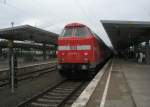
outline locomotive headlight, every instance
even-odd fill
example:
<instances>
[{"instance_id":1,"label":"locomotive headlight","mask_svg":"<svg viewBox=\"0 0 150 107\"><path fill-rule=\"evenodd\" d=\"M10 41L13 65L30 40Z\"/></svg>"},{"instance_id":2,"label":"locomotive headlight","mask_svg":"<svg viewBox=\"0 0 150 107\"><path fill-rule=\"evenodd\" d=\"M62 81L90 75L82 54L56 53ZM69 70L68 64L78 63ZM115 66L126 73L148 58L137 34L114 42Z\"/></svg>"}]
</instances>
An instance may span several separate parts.
<instances>
[{"instance_id":1,"label":"locomotive headlight","mask_svg":"<svg viewBox=\"0 0 150 107\"><path fill-rule=\"evenodd\" d=\"M65 55L65 53L62 53L62 55Z\"/></svg>"},{"instance_id":2,"label":"locomotive headlight","mask_svg":"<svg viewBox=\"0 0 150 107\"><path fill-rule=\"evenodd\" d=\"M84 70L88 69L86 65L82 65L81 68L82 66L82 70Z\"/></svg>"},{"instance_id":3,"label":"locomotive headlight","mask_svg":"<svg viewBox=\"0 0 150 107\"><path fill-rule=\"evenodd\" d=\"M88 58L85 57L84 60L86 62L88 62Z\"/></svg>"},{"instance_id":4,"label":"locomotive headlight","mask_svg":"<svg viewBox=\"0 0 150 107\"><path fill-rule=\"evenodd\" d=\"M86 52L85 51L84 56L87 56L89 54Z\"/></svg>"},{"instance_id":5,"label":"locomotive headlight","mask_svg":"<svg viewBox=\"0 0 150 107\"><path fill-rule=\"evenodd\" d=\"M63 67L61 65L57 65L57 69L61 70L60 69Z\"/></svg>"}]
</instances>

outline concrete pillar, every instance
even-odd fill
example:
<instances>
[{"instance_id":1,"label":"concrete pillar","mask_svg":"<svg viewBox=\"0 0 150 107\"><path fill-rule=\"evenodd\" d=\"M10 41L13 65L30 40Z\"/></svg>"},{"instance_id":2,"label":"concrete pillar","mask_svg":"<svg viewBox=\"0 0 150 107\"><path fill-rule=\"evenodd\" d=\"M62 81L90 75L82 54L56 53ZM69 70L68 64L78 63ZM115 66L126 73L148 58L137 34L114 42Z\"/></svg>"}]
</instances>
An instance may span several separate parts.
<instances>
[{"instance_id":1,"label":"concrete pillar","mask_svg":"<svg viewBox=\"0 0 150 107\"><path fill-rule=\"evenodd\" d=\"M47 44L43 43L43 60L46 60L46 45Z\"/></svg>"},{"instance_id":2,"label":"concrete pillar","mask_svg":"<svg viewBox=\"0 0 150 107\"><path fill-rule=\"evenodd\" d=\"M2 48L0 46L0 56L2 56Z\"/></svg>"},{"instance_id":3,"label":"concrete pillar","mask_svg":"<svg viewBox=\"0 0 150 107\"><path fill-rule=\"evenodd\" d=\"M150 50L149 41L150 40L146 41L145 49L145 53L146 59L145 57L146 64L150 64Z\"/></svg>"},{"instance_id":4,"label":"concrete pillar","mask_svg":"<svg viewBox=\"0 0 150 107\"><path fill-rule=\"evenodd\" d=\"M15 78L15 72L14 59L14 51L13 44L13 40L9 40L8 44L9 50L9 78L11 86L11 92L14 93L14 86L15 80L14 82Z\"/></svg>"}]
</instances>

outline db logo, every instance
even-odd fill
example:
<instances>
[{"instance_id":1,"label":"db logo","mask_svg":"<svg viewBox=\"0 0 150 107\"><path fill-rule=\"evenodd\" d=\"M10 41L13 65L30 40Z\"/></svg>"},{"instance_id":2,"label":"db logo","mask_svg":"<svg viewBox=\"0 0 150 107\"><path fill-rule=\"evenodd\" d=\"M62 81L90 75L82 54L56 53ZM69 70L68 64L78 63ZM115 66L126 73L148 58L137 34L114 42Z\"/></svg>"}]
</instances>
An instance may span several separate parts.
<instances>
[{"instance_id":1,"label":"db logo","mask_svg":"<svg viewBox=\"0 0 150 107\"><path fill-rule=\"evenodd\" d=\"M77 46L70 46L70 49L73 50L77 50Z\"/></svg>"}]
</instances>

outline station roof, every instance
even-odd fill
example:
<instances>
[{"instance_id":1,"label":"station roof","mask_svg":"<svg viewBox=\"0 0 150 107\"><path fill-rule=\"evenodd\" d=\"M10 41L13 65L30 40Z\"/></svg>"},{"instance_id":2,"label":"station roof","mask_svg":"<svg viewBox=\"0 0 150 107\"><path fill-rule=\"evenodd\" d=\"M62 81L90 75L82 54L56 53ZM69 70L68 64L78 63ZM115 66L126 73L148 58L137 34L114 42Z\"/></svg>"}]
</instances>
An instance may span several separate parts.
<instances>
[{"instance_id":1,"label":"station roof","mask_svg":"<svg viewBox=\"0 0 150 107\"><path fill-rule=\"evenodd\" d=\"M45 30L43 30L39 28L34 27L29 25L21 25L23 26L19 26L8 28L0 29L0 38L5 39L9 39L22 41L27 40L33 41L38 43L42 43L51 44L57 45L58 34L53 33Z\"/></svg>"},{"instance_id":2,"label":"station roof","mask_svg":"<svg viewBox=\"0 0 150 107\"><path fill-rule=\"evenodd\" d=\"M104 27L104 28L106 31L112 43L112 44L116 51L120 50L125 49L133 45L135 45L145 41L150 40L150 22L140 21L126 21L110 20L101 20L101 22Z\"/></svg>"}]
</instances>

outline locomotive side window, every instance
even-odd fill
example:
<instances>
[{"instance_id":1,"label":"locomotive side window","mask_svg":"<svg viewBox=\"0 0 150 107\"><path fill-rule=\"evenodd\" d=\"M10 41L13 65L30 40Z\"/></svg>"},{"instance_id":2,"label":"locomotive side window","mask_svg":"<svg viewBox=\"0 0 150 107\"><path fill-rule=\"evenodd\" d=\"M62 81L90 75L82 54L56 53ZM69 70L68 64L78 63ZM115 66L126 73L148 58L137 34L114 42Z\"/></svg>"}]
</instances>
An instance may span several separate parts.
<instances>
[{"instance_id":1,"label":"locomotive side window","mask_svg":"<svg viewBox=\"0 0 150 107\"><path fill-rule=\"evenodd\" d=\"M84 27L77 27L75 30L75 36L86 36L87 34L87 29Z\"/></svg>"},{"instance_id":2,"label":"locomotive side window","mask_svg":"<svg viewBox=\"0 0 150 107\"><path fill-rule=\"evenodd\" d=\"M74 29L68 28L64 29L64 31L62 32L62 36L72 36L73 30Z\"/></svg>"}]
</instances>

